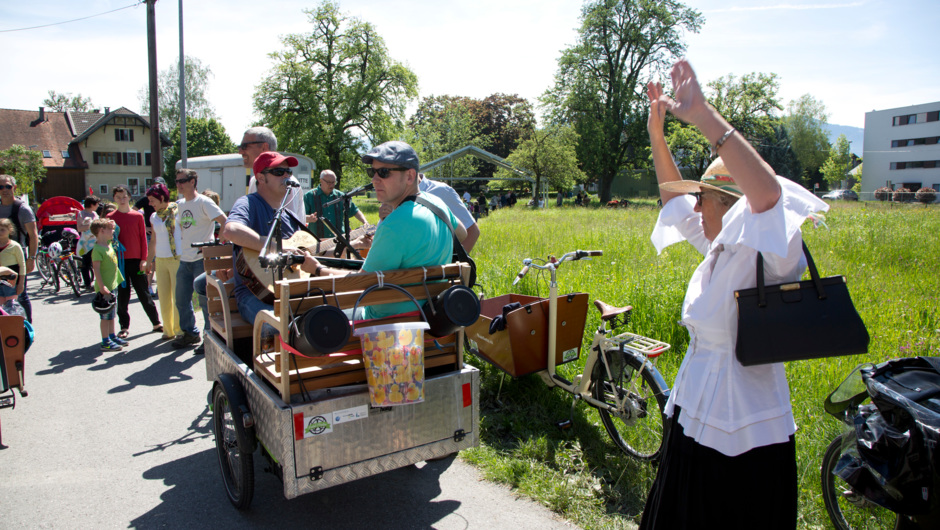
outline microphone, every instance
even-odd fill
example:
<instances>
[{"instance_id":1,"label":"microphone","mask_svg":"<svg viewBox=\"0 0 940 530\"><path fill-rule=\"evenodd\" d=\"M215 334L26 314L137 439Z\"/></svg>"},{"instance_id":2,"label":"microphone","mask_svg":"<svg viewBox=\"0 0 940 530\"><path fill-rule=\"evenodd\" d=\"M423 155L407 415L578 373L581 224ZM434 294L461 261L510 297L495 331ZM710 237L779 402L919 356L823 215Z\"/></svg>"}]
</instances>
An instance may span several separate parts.
<instances>
[{"instance_id":1,"label":"microphone","mask_svg":"<svg viewBox=\"0 0 940 530\"><path fill-rule=\"evenodd\" d=\"M301 187L300 183L289 179L285 181L285 185L288 187Z\"/></svg>"}]
</instances>

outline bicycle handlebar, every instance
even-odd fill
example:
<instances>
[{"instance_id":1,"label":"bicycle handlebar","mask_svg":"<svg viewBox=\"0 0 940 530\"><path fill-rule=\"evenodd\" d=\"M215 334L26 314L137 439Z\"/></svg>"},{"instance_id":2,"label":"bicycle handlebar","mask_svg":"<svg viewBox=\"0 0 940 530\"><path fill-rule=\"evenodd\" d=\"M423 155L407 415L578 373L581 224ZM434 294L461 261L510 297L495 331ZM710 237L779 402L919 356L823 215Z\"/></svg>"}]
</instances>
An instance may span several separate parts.
<instances>
[{"instance_id":1,"label":"bicycle handlebar","mask_svg":"<svg viewBox=\"0 0 940 530\"><path fill-rule=\"evenodd\" d=\"M531 258L527 258L522 261L524 265L513 281L513 285L517 284L527 273L530 267L542 270L553 268L556 269L565 261L574 261L603 255L603 250L577 250L565 254L559 259L555 259L551 256L547 263L543 265L533 263Z\"/></svg>"},{"instance_id":2,"label":"bicycle handlebar","mask_svg":"<svg viewBox=\"0 0 940 530\"><path fill-rule=\"evenodd\" d=\"M212 246L220 246L224 244L217 240L213 240L211 241L199 242L195 242L191 244L191 248L198 248Z\"/></svg>"}]
</instances>

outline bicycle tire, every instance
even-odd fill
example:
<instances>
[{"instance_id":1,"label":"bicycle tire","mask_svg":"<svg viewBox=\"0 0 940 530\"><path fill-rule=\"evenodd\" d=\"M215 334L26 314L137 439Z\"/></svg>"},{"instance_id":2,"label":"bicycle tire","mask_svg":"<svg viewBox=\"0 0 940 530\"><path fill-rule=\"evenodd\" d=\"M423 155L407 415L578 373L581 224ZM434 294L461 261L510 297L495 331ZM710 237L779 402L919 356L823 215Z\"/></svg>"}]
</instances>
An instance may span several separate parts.
<instances>
[{"instance_id":1,"label":"bicycle tire","mask_svg":"<svg viewBox=\"0 0 940 530\"><path fill-rule=\"evenodd\" d=\"M79 275L76 268L74 259L70 258L65 264L66 281L70 286L75 296L80 298L81 294L81 290L79 284Z\"/></svg>"},{"instance_id":2,"label":"bicycle tire","mask_svg":"<svg viewBox=\"0 0 940 530\"><path fill-rule=\"evenodd\" d=\"M52 261L51 265L52 275L52 279L54 287L54 292L58 293L61 287L60 282L60 274L61 264L57 261Z\"/></svg>"},{"instance_id":3,"label":"bicycle tire","mask_svg":"<svg viewBox=\"0 0 940 530\"><path fill-rule=\"evenodd\" d=\"M214 392L213 401L213 428L220 468L227 496L232 504L238 509L246 509L250 504L253 496L254 484L254 471L253 454L248 449L247 434L241 424L236 420L229 397L222 385L217 385Z\"/></svg>"},{"instance_id":4,"label":"bicycle tire","mask_svg":"<svg viewBox=\"0 0 940 530\"><path fill-rule=\"evenodd\" d=\"M823 455L820 472L822 497L830 520L836 530L873 529L892 529L897 527L899 515L866 499L852 490L851 486L833 473L836 465L844 453L854 451L855 437L847 438L845 434L840 434L829 445Z\"/></svg>"},{"instance_id":5,"label":"bicycle tire","mask_svg":"<svg viewBox=\"0 0 940 530\"><path fill-rule=\"evenodd\" d=\"M612 440L624 453L640 460L657 461L661 454L666 418L664 412L668 389L662 387L652 372L655 368L631 354L617 350L604 352L611 370L610 378L601 359L595 367L592 377L594 398L605 403L613 409L617 409L617 395L626 406L620 411L598 408L601 421Z\"/></svg>"},{"instance_id":6,"label":"bicycle tire","mask_svg":"<svg viewBox=\"0 0 940 530\"><path fill-rule=\"evenodd\" d=\"M45 251L40 251L37 255L36 264L37 270L44 281L47 282L52 279L52 266L51 261L48 255Z\"/></svg>"}]
</instances>

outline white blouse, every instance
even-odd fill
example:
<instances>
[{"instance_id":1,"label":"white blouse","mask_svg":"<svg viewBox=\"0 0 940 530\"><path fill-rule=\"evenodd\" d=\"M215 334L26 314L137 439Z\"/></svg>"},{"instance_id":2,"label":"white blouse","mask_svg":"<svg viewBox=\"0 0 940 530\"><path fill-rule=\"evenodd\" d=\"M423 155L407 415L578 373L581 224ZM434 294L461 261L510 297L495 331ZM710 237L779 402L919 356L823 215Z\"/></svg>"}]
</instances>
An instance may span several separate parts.
<instances>
[{"instance_id":1,"label":"white blouse","mask_svg":"<svg viewBox=\"0 0 940 530\"><path fill-rule=\"evenodd\" d=\"M685 433L698 443L732 457L756 447L785 442L796 430L783 363L745 367L737 361L734 353L737 330L737 312L733 291L756 287L756 259L758 251L764 254L765 283L773 284L799 280L806 267L800 227L809 213L829 209L825 203L800 186L779 176L782 195L773 208L758 214L752 213L745 200L739 200L723 217L721 231L712 243L706 239L701 224L701 214L693 212L694 200L691 196L676 197L664 205L651 237L658 253L671 244L686 240L706 256L691 278L683 304L681 324L690 332L690 343L667 403L666 414L672 417L675 405L683 408L679 421Z\"/></svg>"},{"instance_id":2,"label":"white blouse","mask_svg":"<svg viewBox=\"0 0 940 530\"><path fill-rule=\"evenodd\" d=\"M160 258L170 258L174 257L169 243L169 234L164 222L157 213L151 213L151 225L154 233L151 243L156 245L155 253L155 257ZM181 244L177 242L177 245Z\"/></svg>"}]
</instances>

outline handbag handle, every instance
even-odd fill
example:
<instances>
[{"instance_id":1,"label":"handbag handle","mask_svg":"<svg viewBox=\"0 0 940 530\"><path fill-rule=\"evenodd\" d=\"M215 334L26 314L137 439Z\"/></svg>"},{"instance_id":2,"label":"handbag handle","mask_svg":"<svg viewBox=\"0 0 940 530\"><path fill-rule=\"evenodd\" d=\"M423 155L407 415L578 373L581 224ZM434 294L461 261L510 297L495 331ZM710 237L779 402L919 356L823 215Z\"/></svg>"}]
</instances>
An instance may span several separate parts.
<instances>
[{"instance_id":1,"label":"handbag handle","mask_svg":"<svg viewBox=\"0 0 940 530\"><path fill-rule=\"evenodd\" d=\"M827 297L818 272L813 259L804 240L802 243L802 249L807 261L807 265L819 299L823 301ZM766 307L766 302L763 259L762 254L758 251L756 272L757 274L757 284L759 303L759 307Z\"/></svg>"}]
</instances>

